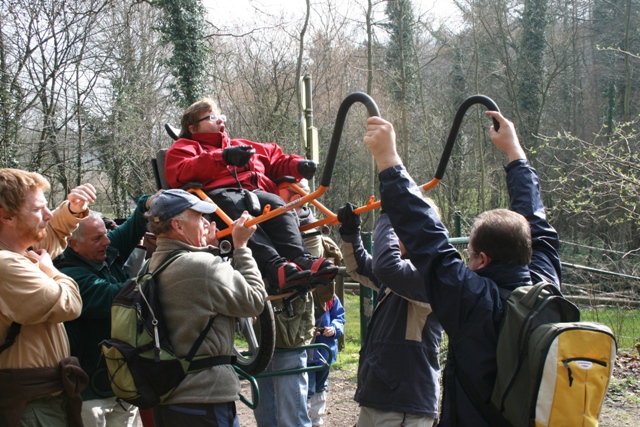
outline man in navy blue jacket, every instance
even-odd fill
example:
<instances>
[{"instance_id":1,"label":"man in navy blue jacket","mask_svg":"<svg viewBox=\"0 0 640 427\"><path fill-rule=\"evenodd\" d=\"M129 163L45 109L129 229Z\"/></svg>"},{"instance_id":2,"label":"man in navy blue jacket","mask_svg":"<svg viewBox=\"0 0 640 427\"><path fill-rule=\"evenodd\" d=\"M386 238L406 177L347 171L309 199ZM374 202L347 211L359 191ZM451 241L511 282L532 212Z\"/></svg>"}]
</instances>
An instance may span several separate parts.
<instances>
[{"instance_id":1,"label":"man in navy blue jacket","mask_svg":"<svg viewBox=\"0 0 640 427\"><path fill-rule=\"evenodd\" d=\"M432 206L423 199L419 188L407 173L396 150L393 125L377 116L369 118L364 143L375 158L378 165L382 206L388 215L400 240L404 243L410 260L423 277L427 296L434 312L449 338L448 359L445 367L443 403L440 426L490 427L461 384L460 378L465 377L484 401L489 401L496 377L496 349L499 328L504 309L499 293L499 288L511 289L545 280L560 287L561 269L557 250L559 243L558 235L547 221L540 195L538 175L528 162L511 123L498 112L486 111L486 115L496 119L500 125L499 132L491 127L490 134L495 145L507 154L509 162L505 168L510 201L510 210L498 209L482 213L475 222L470 235L468 267L464 263L455 247L448 243L448 233Z\"/></svg>"},{"instance_id":2,"label":"man in navy blue jacket","mask_svg":"<svg viewBox=\"0 0 640 427\"><path fill-rule=\"evenodd\" d=\"M353 205L348 204L338 211L343 254L346 268L350 276L365 286L378 290L378 298L368 329L367 339L360 353L357 388L354 399L361 405L357 427L368 427L396 425L431 427L438 414L440 368L438 358L442 335L442 328L433 314L426 293L422 277L410 261L404 258L404 249L397 237L386 214L381 214L375 226L373 256L369 255L364 249L360 235L360 218L353 211Z\"/></svg>"}]
</instances>

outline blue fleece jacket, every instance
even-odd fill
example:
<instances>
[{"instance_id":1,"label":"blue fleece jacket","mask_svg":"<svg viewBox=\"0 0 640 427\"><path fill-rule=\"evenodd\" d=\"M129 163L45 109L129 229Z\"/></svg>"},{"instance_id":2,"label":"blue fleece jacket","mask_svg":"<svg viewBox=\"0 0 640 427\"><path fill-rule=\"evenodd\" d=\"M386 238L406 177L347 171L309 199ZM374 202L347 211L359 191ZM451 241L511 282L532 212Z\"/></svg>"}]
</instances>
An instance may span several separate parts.
<instances>
[{"instance_id":1,"label":"blue fleece jacket","mask_svg":"<svg viewBox=\"0 0 640 427\"><path fill-rule=\"evenodd\" d=\"M352 235L342 235L345 260L347 256L353 256L357 265L357 274L369 278L378 288L378 300L369 325L367 337L360 354L358 374L358 383L355 399L360 405L384 411L406 413L436 419L438 412L440 367L438 359L439 349L443 332L429 305L422 277L410 261L402 258L398 239L386 214L382 214L377 222L374 234L373 258L364 250L359 233Z\"/></svg>"}]
</instances>

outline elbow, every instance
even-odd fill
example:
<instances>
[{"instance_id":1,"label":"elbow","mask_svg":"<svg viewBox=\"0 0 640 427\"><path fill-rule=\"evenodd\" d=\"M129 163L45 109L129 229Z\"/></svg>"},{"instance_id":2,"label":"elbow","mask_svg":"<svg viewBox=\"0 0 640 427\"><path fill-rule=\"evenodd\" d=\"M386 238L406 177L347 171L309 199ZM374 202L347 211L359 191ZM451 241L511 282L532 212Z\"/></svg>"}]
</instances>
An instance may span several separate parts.
<instances>
[{"instance_id":1,"label":"elbow","mask_svg":"<svg viewBox=\"0 0 640 427\"><path fill-rule=\"evenodd\" d=\"M256 295L251 306L251 310L246 310L248 311L241 316L243 317L257 317L264 311L265 307L265 297L261 295Z\"/></svg>"},{"instance_id":2,"label":"elbow","mask_svg":"<svg viewBox=\"0 0 640 427\"><path fill-rule=\"evenodd\" d=\"M377 262L374 261L373 266L373 274L377 277L384 282L388 279L396 275L399 269L398 269L397 265L393 264Z\"/></svg>"}]
</instances>

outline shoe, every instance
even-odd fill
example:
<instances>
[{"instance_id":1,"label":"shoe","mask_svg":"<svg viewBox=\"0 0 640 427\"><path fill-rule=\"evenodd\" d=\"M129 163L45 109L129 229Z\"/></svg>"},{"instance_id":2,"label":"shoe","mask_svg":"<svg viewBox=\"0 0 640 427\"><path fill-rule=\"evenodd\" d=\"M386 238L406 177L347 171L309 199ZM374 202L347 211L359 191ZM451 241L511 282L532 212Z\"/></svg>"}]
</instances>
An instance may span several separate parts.
<instances>
[{"instance_id":1,"label":"shoe","mask_svg":"<svg viewBox=\"0 0 640 427\"><path fill-rule=\"evenodd\" d=\"M303 270L309 270L311 274L311 284L316 285L320 285L328 283L332 281L339 271L339 267L333 264L329 259L313 257L311 254L303 254L292 261Z\"/></svg>"},{"instance_id":2,"label":"shoe","mask_svg":"<svg viewBox=\"0 0 640 427\"><path fill-rule=\"evenodd\" d=\"M311 275L310 271L301 268L297 265L288 261L283 258L278 259L267 266L267 279L272 286L276 289L278 293L291 290L307 283Z\"/></svg>"}]
</instances>

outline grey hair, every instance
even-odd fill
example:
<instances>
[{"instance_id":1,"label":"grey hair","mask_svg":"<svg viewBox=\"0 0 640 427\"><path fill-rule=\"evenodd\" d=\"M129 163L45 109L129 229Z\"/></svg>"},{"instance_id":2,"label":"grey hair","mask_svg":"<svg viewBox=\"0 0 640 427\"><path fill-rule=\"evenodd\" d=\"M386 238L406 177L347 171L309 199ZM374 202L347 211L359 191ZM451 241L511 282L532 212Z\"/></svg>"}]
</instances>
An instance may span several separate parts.
<instances>
[{"instance_id":1,"label":"grey hair","mask_svg":"<svg viewBox=\"0 0 640 427\"><path fill-rule=\"evenodd\" d=\"M187 209L186 209L178 214L172 217L162 221L154 222L153 218L153 214L151 211L147 211L144 215L148 220L147 228L149 232L157 236L169 232L171 229L171 220L176 219L183 221L187 221L186 213Z\"/></svg>"},{"instance_id":2,"label":"grey hair","mask_svg":"<svg viewBox=\"0 0 640 427\"><path fill-rule=\"evenodd\" d=\"M94 211L90 211L88 216L80 221L77 228L74 230L69 238L79 242L84 242L83 224L88 221L98 222L97 221L102 222L102 213Z\"/></svg>"}]
</instances>

